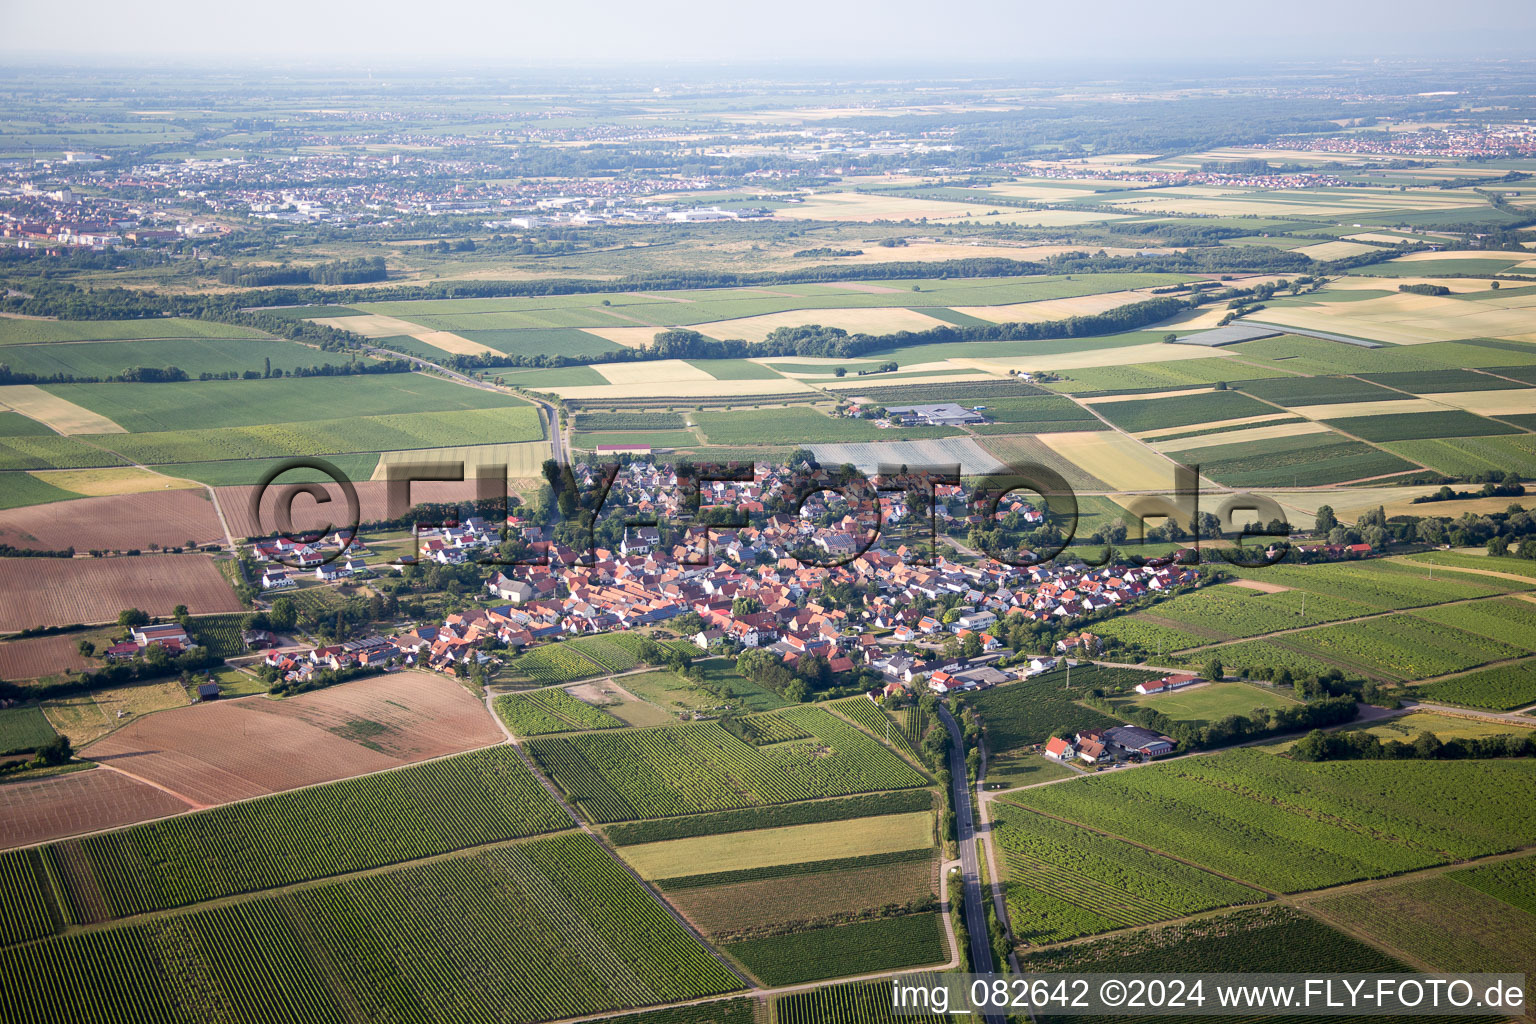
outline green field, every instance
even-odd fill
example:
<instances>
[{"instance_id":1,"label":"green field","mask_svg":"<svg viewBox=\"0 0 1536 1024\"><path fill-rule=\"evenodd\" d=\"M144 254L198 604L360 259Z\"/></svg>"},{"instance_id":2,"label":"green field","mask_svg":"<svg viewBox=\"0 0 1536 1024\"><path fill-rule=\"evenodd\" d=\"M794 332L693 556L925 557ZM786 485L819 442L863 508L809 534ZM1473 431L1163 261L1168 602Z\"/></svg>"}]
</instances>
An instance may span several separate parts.
<instances>
[{"instance_id":1,"label":"green field","mask_svg":"<svg viewBox=\"0 0 1536 1024\"><path fill-rule=\"evenodd\" d=\"M243 459L235 458L222 461L164 464L158 464L158 470L169 476L184 478L214 486L255 485L272 468L286 463L288 459ZM331 454L326 458L354 483L370 480L379 461L377 454ZM331 477L318 471L300 468L285 472L281 478L283 482L327 482Z\"/></svg>"},{"instance_id":2,"label":"green field","mask_svg":"<svg viewBox=\"0 0 1536 1024\"><path fill-rule=\"evenodd\" d=\"M696 413L693 418L711 444L732 445L797 445L823 443L908 440L959 436L963 431L948 427L914 427L895 429L882 429L863 419L835 418L811 408L793 407L745 411L705 411Z\"/></svg>"},{"instance_id":3,"label":"green field","mask_svg":"<svg viewBox=\"0 0 1536 1024\"><path fill-rule=\"evenodd\" d=\"M1528 813L1527 793L1536 781L1536 763L1524 761L1365 761L1304 764L1256 751L1242 749L1131 771L1020 791L1009 797L1014 803L1115 834L1232 878L1278 891L1293 892L1382 876L1512 849L1536 841L1536 823Z\"/></svg>"},{"instance_id":4,"label":"green field","mask_svg":"<svg viewBox=\"0 0 1536 1024\"><path fill-rule=\"evenodd\" d=\"M1276 691L1244 683L1221 683L1206 685L1162 695L1142 696L1126 702L1132 706L1153 709L1176 721L1186 721L1201 725L1207 725L1231 715L1249 717L1256 708L1272 709L1296 706L1299 702Z\"/></svg>"},{"instance_id":5,"label":"green field","mask_svg":"<svg viewBox=\"0 0 1536 1024\"><path fill-rule=\"evenodd\" d=\"M24 472L4 472L0 477L0 510L71 499L81 496L73 492L62 489Z\"/></svg>"},{"instance_id":6,"label":"green field","mask_svg":"<svg viewBox=\"0 0 1536 1024\"><path fill-rule=\"evenodd\" d=\"M447 759L272 796L58 843L49 854L71 868L63 871L67 918L79 922L110 919L391 864L496 841L565 829L571 823L509 748L499 747ZM253 849L277 844L282 856L253 855Z\"/></svg>"},{"instance_id":7,"label":"green field","mask_svg":"<svg viewBox=\"0 0 1536 1024\"><path fill-rule=\"evenodd\" d=\"M812 737L762 746L748 744L712 722L636 730L616 730L532 739L526 746L531 755L564 792L592 821L609 822L677 815L882 790L916 788L927 781L873 739L819 707L799 706L768 714Z\"/></svg>"},{"instance_id":8,"label":"green field","mask_svg":"<svg viewBox=\"0 0 1536 1024\"><path fill-rule=\"evenodd\" d=\"M177 318L156 318L132 320L95 321L83 320L31 320L0 317L0 346L105 341L129 341L159 339L261 339L268 337L260 331L214 321ZM5 361L10 362L11 356L7 354Z\"/></svg>"},{"instance_id":9,"label":"green field","mask_svg":"<svg viewBox=\"0 0 1536 1024\"><path fill-rule=\"evenodd\" d=\"M38 706L26 707L12 707L0 709L0 754L32 751L54 739L56 733Z\"/></svg>"},{"instance_id":10,"label":"green field","mask_svg":"<svg viewBox=\"0 0 1536 1024\"><path fill-rule=\"evenodd\" d=\"M455 330L462 337L511 356L561 355L573 357L602 355L611 352L624 351L622 346L582 330L565 328L529 329L481 329ZM616 326L610 321L604 320L599 326Z\"/></svg>"},{"instance_id":11,"label":"green field","mask_svg":"<svg viewBox=\"0 0 1536 1024\"><path fill-rule=\"evenodd\" d=\"M767 986L778 986L946 962L949 957L940 918L935 914L915 914L726 944L721 948Z\"/></svg>"},{"instance_id":12,"label":"green field","mask_svg":"<svg viewBox=\"0 0 1536 1024\"><path fill-rule=\"evenodd\" d=\"M708 867L707 876L728 873L740 879L762 877L763 870L810 861L840 861L933 847L934 819L930 808L917 811L855 819L832 820L745 831L730 832L625 846L622 855L644 879L679 879L698 874L701 867Z\"/></svg>"},{"instance_id":13,"label":"green field","mask_svg":"<svg viewBox=\"0 0 1536 1024\"><path fill-rule=\"evenodd\" d=\"M1237 391L1224 390L1148 399L1105 402L1094 405L1094 411L1122 429L1134 433L1195 425L1209 422L1273 414L1276 410Z\"/></svg>"},{"instance_id":14,"label":"green field","mask_svg":"<svg viewBox=\"0 0 1536 1024\"><path fill-rule=\"evenodd\" d=\"M606 836L616 847L678 839L807 824L932 810L934 798L929 790L912 789L842 798L698 814L690 816L612 824L604 829Z\"/></svg>"},{"instance_id":15,"label":"green field","mask_svg":"<svg viewBox=\"0 0 1536 1024\"><path fill-rule=\"evenodd\" d=\"M1357 416L1323 421L1329 426L1368 441L1383 442L1439 438L1456 438L1520 433L1516 428L1461 410L1447 410L1442 412L1407 413L1381 416Z\"/></svg>"},{"instance_id":16,"label":"green field","mask_svg":"<svg viewBox=\"0 0 1536 1024\"><path fill-rule=\"evenodd\" d=\"M1404 397L1386 388L1349 377L1316 376L1273 378L1245 381L1236 386L1242 391L1282 406L1291 407L1343 403L1395 400Z\"/></svg>"},{"instance_id":17,"label":"green field","mask_svg":"<svg viewBox=\"0 0 1536 1024\"><path fill-rule=\"evenodd\" d=\"M220 460L266 459L281 455L330 455L530 441L542 438L542 427L536 409L527 405L461 411L404 413L221 428L173 430L143 433L88 435L84 438L142 464L199 463L214 457ZM169 389L176 385L147 385Z\"/></svg>"},{"instance_id":18,"label":"green field","mask_svg":"<svg viewBox=\"0 0 1536 1024\"><path fill-rule=\"evenodd\" d=\"M50 1024L88 1020L133 1020L225 1022L391 1020L428 1022L446 1019L529 1022L701 997L740 988L738 982L588 837L571 833L480 853L102 930L79 932L1 951L0 1019Z\"/></svg>"},{"instance_id":19,"label":"green field","mask_svg":"<svg viewBox=\"0 0 1536 1024\"><path fill-rule=\"evenodd\" d=\"M0 470L69 469L127 465L126 461L118 455L72 437L64 437L50 433L42 436L9 436L0 441Z\"/></svg>"},{"instance_id":20,"label":"green field","mask_svg":"<svg viewBox=\"0 0 1536 1024\"><path fill-rule=\"evenodd\" d=\"M723 703L747 711L766 711L786 707L787 701L736 672L732 663L726 660L706 660L699 663L705 674L704 682L697 683L670 671L658 671L626 676L622 681L625 688L639 697L670 711L681 713L719 709Z\"/></svg>"},{"instance_id":21,"label":"green field","mask_svg":"<svg viewBox=\"0 0 1536 1024\"><path fill-rule=\"evenodd\" d=\"M1508 711L1536 704L1536 662L1527 660L1512 664L1478 671L1414 688L1411 692L1416 699L1498 711Z\"/></svg>"},{"instance_id":22,"label":"green field","mask_svg":"<svg viewBox=\"0 0 1536 1024\"><path fill-rule=\"evenodd\" d=\"M1270 486L1294 486L1304 481L1316 485L1366 479L1414 470L1414 464L1364 443L1345 439L1334 433L1317 433L1167 452L1170 458L1188 465L1198 465L1203 475L1233 487Z\"/></svg>"},{"instance_id":23,"label":"green field","mask_svg":"<svg viewBox=\"0 0 1536 1024\"><path fill-rule=\"evenodd\" d=\"M87 342L13 345L5 349L3 361L15 372L42 376L109 377L133 368L179 368L194 378L202 373L221 374L226 373L265 372L269 359L271 368L291 371L297 368L343 363L347 358L288 341L251 338L228 340L189 339L91 343Z\"/></svg>"},{"instance_id":24,"label":"green field","mask_svg":"<svg viewBox=\"0 0 1536 1024\"><path fill-rule=\"evenodd\" d=\"M1009 916L1015 936L1024 944L1035 945L1193 914L1214 907L1263 901L1261 892L1174 860L1076 826L1038 815L1001 800L992 803L993 835L1004 862Z\"/></svg>"}]
</instances>

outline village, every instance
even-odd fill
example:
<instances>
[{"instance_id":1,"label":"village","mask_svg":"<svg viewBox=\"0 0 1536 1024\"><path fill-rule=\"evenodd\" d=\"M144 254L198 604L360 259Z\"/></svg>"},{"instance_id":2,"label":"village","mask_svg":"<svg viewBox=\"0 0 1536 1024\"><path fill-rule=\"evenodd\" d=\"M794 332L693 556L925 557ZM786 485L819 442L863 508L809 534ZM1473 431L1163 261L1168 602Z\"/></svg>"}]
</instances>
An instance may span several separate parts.
<instances>
[{"instance_id":1,"label":"village","mask_svg":"<svg viewBox=\"0 0 1536 1024\"><path fill-rule=\"evenodd\" d=\"M419 559L445 565L486 564L480 604L387 636L376 634L304 650L272 651L264 661L287 682L301 682L317 671L417 666L460 678L541 644L612 631L656 631L687 639L703 654L734 656L749 650L767 651L792 672L806 659L821 659L834 679L862 670L883 680L884 697L907 691L973 690L1054 668L1059 657L1099 654L1101 641L1087 629L1066 633L1004 672L993 663L1030 643L1008 631L1036 623L1054 636L1082 618L1200 583L1199 571L1170 559L1168 564L1086 566L1069 562L1024 566L928 551L899 529L923 518L911 514L911 494L898 490L879 495L881 521L910 542L887 547L888 538L870 538L868 521L839 498L816 495L795 515L766 512L788 472L780 467L753 481L704 483L699 508L758 514L758 526L687 528L672 546L662 543L663 525L623 527L617 544L585 552L514 512L501 524L473 515L456 525L417 530ZM310 545L280 538L259 540L251 548L264 594L272 597L296 586L403 571L410 562L369 566L356 539L335 533ZM675 468L632 460L614 480L604 507L618 518L645 518L660 524L681 511L684 501ZM962 487L937 485L933 520L944 527L979 522ZM1016 498L1000 505L995 517L1037 526L1045 519L1037 508ZM533 564L498 564L509 541ZM584 491L593 482L597 469L581 463L573 470Z\"/></svg>"}]
</instances>

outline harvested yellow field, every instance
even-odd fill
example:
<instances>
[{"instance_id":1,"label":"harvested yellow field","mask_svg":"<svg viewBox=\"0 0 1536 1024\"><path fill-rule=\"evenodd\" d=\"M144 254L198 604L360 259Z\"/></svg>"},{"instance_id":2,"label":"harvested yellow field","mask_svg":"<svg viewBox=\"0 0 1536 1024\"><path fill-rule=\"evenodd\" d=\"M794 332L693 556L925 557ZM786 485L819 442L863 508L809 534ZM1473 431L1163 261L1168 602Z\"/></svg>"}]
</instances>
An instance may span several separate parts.
<instances>
[{"instance_id":1,"label":"harvested yellow field","mask_svg":"<svg viewBox=\"0 0 1536 1024\"><path fill-rule=\"evenodd\" d=\"M1431 284L1445 287L1454 293L1489 292L1488 281L1473 279L1418 277L1394 277L1389 280L1362 276L1344 276L1331 281L1318 295L1325 298L1333 291L1395 291L1398 285Z\"/></svg>"},{"instance_id":2,"label":"harvested yellow field","mask_svg":"<svg viewBox=\"0 0 1536 1024\"><path fill-rule=\"evenodd\" d=\"M898 385L902 386L935 383L963 383L999 379L996 375L988 373L951 373L922 376L906 377L891 381L891 385ZM870 380L853 376L837 379L831 379L818 384L828 390L847 391L854 391L874 386Z\"/></svg>"},{"instance_id":3,"label":"harvested yellow field","mask_svg":"<svg viewBox=\"0 0 1536 1024\"><path fill-rule=\"evenodd\" d=\"M1314 305L1266 308L1261 316L1265 322L1399 344L1420 344L1476 338L1530 340L1536 337L1536 295L1511 296L1471 299L1396 293L1386 296L1345 303L1320 303Z\"/></svg>"},{"instance_id":4,"label":"harvested yellow field","mask_svg":"<svg viewBox=\"0 0 1536 1024\"><path fill-rule=\"evenodd\" d=\"M1028 371L1064 371L1076 368L1114 366L1199 359L1225 359L1231 356L1219 350L1186 345L1169 345L1158 341L1148 344L1037 356L1014 356L992 359L954 359L955 363L998 374L1006 374L1013 370Z\"/></svg>"},{"instance_id":5,"label":"harvested yellow field","mask_svg":"<svg viewBox=\"0 0 1536 1024\"><path fill-rule=\"evenodd\" d=\"M1037 439L1076 467L1121 491L1151 491L1171 489L1173 482L1173 468L1171 463L1150 449L1118 431L1085 431L1042 434Z\"/></svg>"},{"instance_id":6,"label":"harvested yellow field","mask_svg":"<svg viewBox=\"0 0 1536 1024\"><path fill-rule=\"evenodd\" d=\"M1145 400L1208 393L1215 390L1211 387L1202 387L1187 389L1173 389L1157 392L1140 392L1128 394L1115 394L1082 398L1077 400L1082 404L1089 405L1112 404L1120 402Z\"/></svg>"},{"instance_id":7,"label":"harvested yellow field","mask_svg":"<svg viewBox=\"0 0 1536 1024\"><path fill-rule=\"evenodd\" d=\"M1054 227L1071 226L1117 219L1118 212L1103 208L1075 210L1065 209L1029 209L1007 208L999 209L978 203L976 208L958 216L941 217L937 222L943 224L1005 224L1025 226ZM961 204L951 202L950 206L959 208Z\"/></svg>"},{"instance_id":8,"label":"harvested yellow field","mask_svg":"<svg viewBox=\"0 0 1536 1024\"><path fill-rule=\"evenodd\" d=\"M642 348L651 344L656 334L664 328L652 327L633 327L631 328L581 328L583 332L628 348Z\"/></svg>"},{"instance_id":9,"label":"harvested yellow field","mask_svg":"<svg viewBox=\"0 0 1536 1024\"><path fill-rule=\"evenodd\" d=\"M844 192L811 194L802 202L774 211L777 218L797 220L828 220L862 222L955 218L970 213L966 204L910 197ZM988 209L985 199L978 199L975 212L984 212Z\"/></svg>"},{"instance_id":10,"label":"harvested yellow field","mask_svg":"<svg viewBox=\"0 0 1536 1024\"><path fill-rule=\"evenodd\" d=\"M789 826L633 845L620 848L620 854L646 879L674 877L696 873L751 869L793 863L927 848L932 842L933 815L929 811L842 821Z\"/></svg>"},{"instance_id":11,"label":"harvested yellow field","mask_svg":"<svg viewBox=\"0 0 1536 1024\"><path fill-rule=\"evenodd\" d=\"M1412 240L1409 236L1376 232L1363 232L1344 236L1346 240L1365 242L1372 242L1393 245Z\"/></svg>"},{"instance_id":12,"label":"harvested yellow field","mask_svg":"<svg viewBox=\"0 0 1536 1024\"><path fill-rule=\"evenodd\" d=\"M1396 258L1391 262L1398 263L1408 263L1430 261L1455 260L1465 259L1472 260L1484 260L1502 255L1502 253L1483 250L1451 250L1449 251L1429 251L1412 253Z\"/></svg>"},{"instance_id":13,"label":"harvested yellow field","mask_svg":"<svg viewBox=\"0 0 1536 1024\"><path fill-rule=\"evenodd\" d=\"M1291 250L1316 261L1328 261L1380 250L1375 246L1352 241L1334 241L1314 244Z\"/></svg>"},{"instance_id":14,"label":"harvested yellow field","mask_svg":"<svg viewBox=\"0 0 1536 1024\"><path fill-rule=\"evenodd\" d=\"M371 478L374 482L386 480L386 466L434 464L464 462L466 480L473 480L477 475L477 467L506 465L508 479L539 477L544 459L549 457L550 449L545 441L383 452Z\"/></svg>"},{"instance_id":15,"label":"harvested yellow field","mask_svg":"<svg viewBox=\"0 0 1536 1024\"><path fill-rule=\"evenodd\" d=\"M592 364L592 368L613 384L630 384L643 385L668 384L679 381L706 381L715 379L703 370L683 360L658 360L630 362Z\"/></svg>"},{"instance_id":16,"label":"harvested yellow field","mask_svg":"<svg viewBox=\"0 0 1536 1024\"><path fill-rule=\"evenodd\" d=\"M1135 291L1121 291L1003 305L953 307L953 311L997 323L1044 322L1100 313L1145 300L1151 296Z\"/></svg>"},{"instance_id":17,"label":"harvested yellow field","mask_svg":"<svg viewBox=\"0 0 1536 1024\"><path fill-rule=\"evenodd\" d=\"M1394 507L1402 511L1412 508L1417 516L1424 514L1424 505L1413 506L1409 504L1412 498L1434 493L1439 488L1435 485L1407 485L1409 486L1317 488L1304 490L1257 488L1253 491L1272 498L1284 508L1296 514L1292 521L1295 525L1309 524L1320 506L1329 505L1341 521L1354 522L1360 515L1380 507ZM1453 504L1453 502L1436 503L1434 507L1438 516L1440 506ZM1509 504L1509 499L1505 498L1500 511Z\"/></svg>"},{"instance_id":18,"label":"harvested yellow field","mask_svg":"<svg viewBox=\"0 0 1536 1024\"><path fill-rule=\"evenodd\" d=\"M1536 389L1522 389L1475 391L1428 394L1424 398L1481 415L1500 416L1536 414Z\"/></svg>"},{"instance_id":19,"label":"harvested yellow field","mask_svg":"<svg viewBox=\"0 0 1536 1024\"><path fill-rule=\"evenodd\" d=\"M869 243L859 256L839 257L830 261L824 257L802 258L796 261L808 266L827 263L846 264L886 263L898 258L901 262L937 262L973 258L999 258L1029 261L1058 253L1041 251L1059 249L1066 252L1066 247L1030 247L972 244L961 242L910 242L906 245L893 249Z\"/></svg>"},{"instance_id":20,"label":"harvested yellow field","mask_svg":"<svg viewBox=\"0 0 1536 1024\"><path fill-rule=\"evenodd\" d=\"M495 349L448 331L426 331L422 333L411 335L414 339L451 354L476 355L497 353Z\"/></svg>"},{"instance_id":21,"label":"harvested yellow field","mask_svg":"<svg viewBox=\"0 0 1536 1024\"><path fill-rule=\"evenodd\" d=\"M1291 411L1311 419L1336 419L1348 417L1394 415L1409 413L1443 412L1447 407L1424 397L1372 402L1341 403L1294 407Z\"/></svg>"},{"instance_id":22,"label":"harvested yellow field","mask_svg":"<svg viewBox=\"0 0 1536 1024\"><path fill-rule=\"evenodd\" d=\"M1304 421L1257 426L1250 429L1223 432L1196 438L1151 443L1153 448L1161 452L1185 452L1202 448L1318 433L1328 433L1330 429L1319 423Z\"/></svg>"},{"instance_id":23,"label":"harvested yellow field","mask_svg":"<svg viewBox=\"0 0 1536 1024\"><path fill-rule=\"evenodd\" d=\"M126 433L125 429L110 419L54 395L34 385L0 385L0 408L17 412L41 423L61 434Z\"/></svg>"},{"instance_id":24,"label":"harvested yellow field","mask_svg":"<svg viewBox=\"0 0 1536 1024\"><path fill-rule=\"evenodd\" d=\"M720 397L737 398L751 398L755 396L810 392L814 390L802 382L786 378L750 380L717 380L709 378L701 380L675 380L662 383L640 384L631 383L602 385L562 386L544 386L540 389L564 398L594 401L612 401L616 403L635 398L652 398L663 395L680 399Z\"/></svg>"},{"instance_id":25,"label":"harvested yellow field","mask_svg":"<svg viewBox=\"0 0 1536 1024\"><path fill-rule=\"evenodd\" d=\"M352 316L323 318L314 318L311 322L321 325L352 332L371 339L395 336L414 336L420 333L428 332L428 328L402 319L378 314L364 314Z\"/></svg>"},{"instance_id":26,"label":"harvested yellow field","mask_svg":"<svg viewBox=\"0 0 1536 1024\"><path fill-rule=\"evenodd\" d=\"M203 486L195 481L171 477L141 467L114 467L94 469L72 470L36 471L29 475L54 486L85 496L102 496L149 492L170 489L193 489Z\"/></svg>"},{"instance_id":27,"label":"harvested yellow field","mask_svg":"<svg viewBox=\"0 0 1536 1024\"><path fill-rule=\"evenodd\" d=\"M904 331L923 331L950 325L938 319L901 307L874 307L864 308L795 310L695 325L692 329L715 339L739 339L751 342L762 342L775 328L813 325L841 328L851 333L886 334Z\"/></svg>"}]
</instances>

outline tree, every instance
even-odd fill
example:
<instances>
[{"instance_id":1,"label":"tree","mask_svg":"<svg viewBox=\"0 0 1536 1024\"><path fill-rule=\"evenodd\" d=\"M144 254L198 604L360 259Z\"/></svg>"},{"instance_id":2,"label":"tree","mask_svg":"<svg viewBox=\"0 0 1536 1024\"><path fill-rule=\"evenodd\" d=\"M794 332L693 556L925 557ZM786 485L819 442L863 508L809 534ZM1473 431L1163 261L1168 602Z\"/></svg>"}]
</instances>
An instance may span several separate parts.
<instances>
[{"instance_id":1,"label":"tree","mask_svg":"<svg viewBox=\"0 0 1536 1024\"><path fill-rule=\"evenodd\" d=\"M120 612L117 622L119 626L134 627L148 624L150 620L149 615L141 609L135 608L128 608Z\"/></svg>"},{"instance_id":2,"label":"tree","mask_svg":"<svg viewBox=\"0 0 1536 1024\"><path fill-rule=\"evenodd\" d=\"M281 632L293 629L297 622L297 607L291 598L284 596L275 599L268 617L271 624L272 629Z\"/></svg>"},{"instance_id":3,"label":"tree","mask_svg":"<svg viewBox=\"0 0 1536 1024\"><path fill-rule=\"evenodd\" d=\"M1499 290L1502 284L1497 280L1495 280L1490 283L1491 290Z\"/></svg>"},{"instance_id":4,"label":"tree","mask_svg":"<svg viewBox=\"0 0 1536 1024\"><path fill-rule=\"evenodd\" d=\"M1205 677L1213 681L1220 681L1224 675L1224 668L1219 657L1213 655L1205 663L1203 670Z\"/></svg>"},{"instance_id":5,"label":"tree","mask_svg":"<svg viewBox=\"0 0 1536 1024\"><path fill-rule=\"evenodd\" d=\"M1315 531L1320 534L1328 534L1339 524L1334 511L1329 505L1320 505L1315 514Z\"/></svg>"},{"instance_id":6,"label":"tree","mask_svg":"<svg viewBox=\"0 0 1536 1024\"><path fill-rule=\"evenodd\" d=\"M95 652L95 646L93 642L87 639L82 639L77 644L77 651L83 656L88 658L93 656Z\"/></svg>"}]
</instances>

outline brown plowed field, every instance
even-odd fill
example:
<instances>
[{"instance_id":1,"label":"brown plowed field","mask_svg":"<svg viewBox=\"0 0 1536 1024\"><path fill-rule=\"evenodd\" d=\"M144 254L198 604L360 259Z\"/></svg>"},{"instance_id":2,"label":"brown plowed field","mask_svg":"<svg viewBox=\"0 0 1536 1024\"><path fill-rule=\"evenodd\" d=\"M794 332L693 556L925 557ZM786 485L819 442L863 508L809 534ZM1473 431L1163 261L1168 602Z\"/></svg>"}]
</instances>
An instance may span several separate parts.
<instances>
[{"instance_id":1,"label":"brown plowed field","mask_svg":"<svg viewBox=\"0 0 1536 1024\"><path fill-rule=\"evenodd\" d=\"M236 540L269 534L277 528L273 512L277 491L282 490L281 482L264 494L260 525L251 517L248 505L254 486L226 486L217 488L218 500ZM339 527L345 525L346 503L339 485L326 485L331 502L319 505L307 496L299 495L291 506L295 530L320 529L328 524ZM471 502L476 496L476 483L471 480L462 482L428 481L412 483L409 498L413 504L440 502ZM387 519L387 484L382 481L361 481L354 484L357 490L361 522L366 523Z\"/></svg>"},{"instance_id":2,"label":"brown plowed field","mask_svg":"<svg viewBox=\"0 0 1536 1024\"><path fill-rule=\"evenodd\" d=\"M178 604L185 604L193 614L242 611L239 601L208 555L144 555L103 558L0 558L0 630L12 631L37 626L113 622L123 608L136 607L154 615L169 615Z\"/></svg>"},{"instance_id":3,"label":"brown plowed field","mask_svg":"<svg viewBox=\"0 0 1536 1024\"><path fill-rule=\"evenodd\" d=\"M81 670L99 667L99 663L83 657L77 650L80 634L66 634L55 636L38 637L0 643L0 679L11 681L34 679L59 674L67 670Z\"/></svg>"},{"instance_id":4,"label":"brown plowed field","mask_svg":"<svg viewBox=\"0 0 1536 1024\"><path fill-rule=\"evenodd\" d=\"M452 680L432 673L404 671L352 682L278 701L257 697L207 703L143 716L82 750L84 756L165 787L200 805L213 805L358 775L497 743L504 738L482 703Z\"/></svg>"},{"instance_id":5,"label":"brown plowed field","mask_svg":"<svg viewBox=\"0 0 1536 1024\"><path fill-rule=\"evenodd\" d=\"M93 550L149 550L151 546L178 547L191 540L198 544L224 540L224 534L208 492L199 488L91 497L0 511L0 543L26 548Z\"/></svg>"},{"instance_id":6,"label":"brown plowed field","mask_svg":"<svg viewBox=\"0 0 1536 1024\"><path fill-rule=\"evenodd\" d=\"M191 809L184 801L113 771L100 768L35 780L0 783L0 848L26 845L183 812Z\"/></svg>"}]
</instances>

